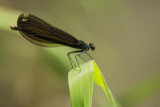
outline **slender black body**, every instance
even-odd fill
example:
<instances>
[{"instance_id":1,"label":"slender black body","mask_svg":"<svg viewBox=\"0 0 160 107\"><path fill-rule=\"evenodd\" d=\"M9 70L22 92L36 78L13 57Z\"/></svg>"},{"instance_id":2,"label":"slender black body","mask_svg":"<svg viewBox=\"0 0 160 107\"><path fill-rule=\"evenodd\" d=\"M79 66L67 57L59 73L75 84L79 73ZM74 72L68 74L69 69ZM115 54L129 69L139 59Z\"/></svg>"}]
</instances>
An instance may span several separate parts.
<instances>
[{"instance_id":1,"label":"slender black body","mask_svg":"<svg viewBox=\"0 0 160 107\"><path fill-rule=\"evenodd\" d=\"M31 14L21 14L18 18L17 23L17 27L13 26L11 26L11 29L14 30L19 31L22 36L31 42L37 45L45 47L51 47L58 46L62 45L67 46L74 48L79 49L78 51L69 52L68 55L69 58L72 65L73 62L70 56L71 53L81 52L78 56L82 53L84 52L86 53L92 58L86 51L90 50L88 49L94 50L95 48L95 46L91 43L88 45L84 42L81 40L79 40L74 37L70 34L59 29L49 24L43 20L39 18L38 17ZM77 62L79 66L78 60ZM73 64L72 67L73 69ZM76 59L77 60L77 57Z\"/></svg>"}]
</instances>

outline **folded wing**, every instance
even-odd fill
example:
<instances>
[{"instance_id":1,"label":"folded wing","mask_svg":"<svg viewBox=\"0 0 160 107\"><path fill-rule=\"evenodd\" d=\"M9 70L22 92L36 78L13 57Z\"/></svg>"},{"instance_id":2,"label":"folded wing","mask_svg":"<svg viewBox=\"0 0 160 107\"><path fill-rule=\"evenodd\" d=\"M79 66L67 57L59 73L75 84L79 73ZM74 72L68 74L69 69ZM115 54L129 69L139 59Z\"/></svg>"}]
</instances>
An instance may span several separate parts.
<instances>
[{"instance_id":1,"label":"folded wing","mask_svg":"<svg viewBox=\"0 0 160 107\"><path fill-rule=\"evenodd\" d=\"M18 19L17 22L17 28L18 30L22 35L24 37L31 42L37 45L46 47L59 46L67 46L75 48L79 45L79 41L76 38L69 34L49 24L43 20L39 18L38 17L31 14L21 14Z\"/></svg>"}]
</instances>

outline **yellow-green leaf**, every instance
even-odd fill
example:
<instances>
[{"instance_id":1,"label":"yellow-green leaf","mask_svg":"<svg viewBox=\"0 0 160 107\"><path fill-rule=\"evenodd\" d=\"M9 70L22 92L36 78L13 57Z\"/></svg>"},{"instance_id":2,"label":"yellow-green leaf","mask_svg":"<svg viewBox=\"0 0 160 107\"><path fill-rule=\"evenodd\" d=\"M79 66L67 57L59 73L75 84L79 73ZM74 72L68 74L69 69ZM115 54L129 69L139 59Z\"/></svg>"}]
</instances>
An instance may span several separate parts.
<instances>
[{"instance_id":1,"label":"yellow-green leaf","mask_svg":"<svg viewBox=\"0 0 160 107\"><path fill-rule=\"evenodd\" d=\"M95 73L94 78L95 83L101 86L105 92L109 100L112 105L112 107L116 107L116 103L112 94L107 84L106 83L106 82L100 70L96 64L94 60L93 63Z\"/></svg>"},{"instance_id":2,"label":"yellow-green leaf","mask_svg":"<svg viewBox=\"0 0 160 107\"><path fill-rule=\"evenodd\" d=\"M111 92L110 91L105 81L103 76L95 62L92 60L88 62L84 64L83 64L80 66L81 70L80 72L79 67L76 68L69 71L69 84L71 100L71 107L91 107L92 102L93 86L94 82L99 85L103 88L109 100L112 105L112 107L116 107L116 104Z\"/></svg>"}]
</instances>

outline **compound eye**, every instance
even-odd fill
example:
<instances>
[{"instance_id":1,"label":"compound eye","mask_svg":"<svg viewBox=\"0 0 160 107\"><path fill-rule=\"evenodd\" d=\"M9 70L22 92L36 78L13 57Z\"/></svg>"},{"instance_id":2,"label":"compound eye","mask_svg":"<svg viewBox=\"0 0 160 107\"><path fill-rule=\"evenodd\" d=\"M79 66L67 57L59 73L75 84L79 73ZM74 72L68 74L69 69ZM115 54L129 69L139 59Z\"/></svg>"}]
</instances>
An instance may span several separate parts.
<instances>
[{"instance_id":1,"label":"compound eye","mask_svg":"<svg viewBox=\"0 0 160 107\"><path fill-rule=\"evenodd\" d=\"M91 50L94 51L95 49L95 47L92 43Z\"/></svg>"}]
</instances>

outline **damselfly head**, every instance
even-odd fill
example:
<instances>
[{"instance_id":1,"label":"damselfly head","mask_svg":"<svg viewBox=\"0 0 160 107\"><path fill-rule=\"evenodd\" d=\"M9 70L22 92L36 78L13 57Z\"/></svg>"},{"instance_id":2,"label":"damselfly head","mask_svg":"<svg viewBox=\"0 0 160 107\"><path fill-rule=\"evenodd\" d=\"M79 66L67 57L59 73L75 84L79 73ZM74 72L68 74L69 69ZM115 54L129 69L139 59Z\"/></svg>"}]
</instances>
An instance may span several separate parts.
<instances>
[{"instance_id":1,"label":"damselfly head","mask_svg":"<svg viewBox=\"0 0 160 107\"><path fill-rule=\"evenodd\" d=\"M90 42L89 47L93 52L95 49L95 45L92 43L91 44Z\"/></svg>"}]
</instances>

